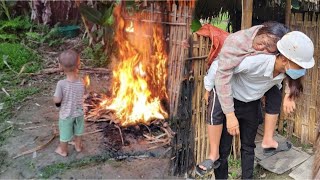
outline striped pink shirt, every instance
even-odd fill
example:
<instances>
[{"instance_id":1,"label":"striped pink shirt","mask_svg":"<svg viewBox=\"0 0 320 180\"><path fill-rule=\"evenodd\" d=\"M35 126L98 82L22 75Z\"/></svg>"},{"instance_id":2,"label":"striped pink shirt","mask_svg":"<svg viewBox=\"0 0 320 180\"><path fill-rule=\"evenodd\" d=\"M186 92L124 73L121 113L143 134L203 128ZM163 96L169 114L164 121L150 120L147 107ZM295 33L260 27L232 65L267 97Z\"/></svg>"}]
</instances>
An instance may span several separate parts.
<instances>
[{"instance_id":1,"label":"striped pink shirt","mask_svg":"<svg viewBox=\"0 0 320 180\"><path fill-rule=\"evenodd\" d=\"M84 114L83 109L83 97L85 89L83 83L80 79L76 81L72 82L65 79L64 80L60 80L57 84L56 89L54 95L56 97L62 98L60 110L59 114L59 118L62 119L69 118L73 118L81 116Z\"/></svg>"}]
</instances>

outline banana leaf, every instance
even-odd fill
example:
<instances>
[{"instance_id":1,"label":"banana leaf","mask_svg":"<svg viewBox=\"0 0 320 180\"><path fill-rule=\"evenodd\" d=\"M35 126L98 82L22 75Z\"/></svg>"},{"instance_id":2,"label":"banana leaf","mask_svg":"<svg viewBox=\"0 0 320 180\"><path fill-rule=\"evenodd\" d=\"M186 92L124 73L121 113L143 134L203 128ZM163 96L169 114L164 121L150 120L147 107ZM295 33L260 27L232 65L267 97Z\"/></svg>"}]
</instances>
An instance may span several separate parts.
<instances>
[{"instance_id":1,"label":"banana leaf","mask_svg":"<svg viewBox=\"0 0 320 180\"><path fill-rule=\"evenodd\" d=\"M91 7L84 4L80 4L79 8L80 12L85 18L93 23L97 24L102 25L102 16L101 12L100 12L97 10Z\"/></svg>"},{"instance_id":2,"label":"banana leaf","mask_svg":"<svg viewBox=\"0 0 320 180\"><path fill-rule=\"evenodd\" d=\"M114 7L113 4L107 9L106 10L102 18L102 22L104 26L109 26L113 24L114 23L113 10Z\"/></svg>"},{"instance_id":3,"label":"banana leaf","mask_svg":"<svg viewBox=\"0 0 320 180\"><path fill-rule=\"evenodd\" d=\"M199 19L193 19L191 24L191 28L192 32L196 32L197 31L202 27L201 23Z\"/></svg>"}]
</instances>

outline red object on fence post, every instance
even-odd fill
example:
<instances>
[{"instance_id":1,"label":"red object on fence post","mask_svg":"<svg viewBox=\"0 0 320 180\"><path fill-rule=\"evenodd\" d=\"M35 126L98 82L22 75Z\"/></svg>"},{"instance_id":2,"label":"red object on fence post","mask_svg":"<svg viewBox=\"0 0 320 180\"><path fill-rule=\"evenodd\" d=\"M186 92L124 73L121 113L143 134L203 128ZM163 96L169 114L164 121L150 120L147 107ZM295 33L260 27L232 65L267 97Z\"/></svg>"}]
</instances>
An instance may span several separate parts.
<instances>
[{"instance_id":1,"label":"red object on fence post","mask_svg":"<svg viewBox=\"0 0 320 180\"><path fill-rule=\"evenodd\" d=\"M205 24L197 31L195 33L201 36L209 37L212 42L211 48L208 57L208 66L212 65L211 64L218 55L223 45L225 40L229 34L229 33L225 31L210 24Z\"/></svg>"}]
</instances>

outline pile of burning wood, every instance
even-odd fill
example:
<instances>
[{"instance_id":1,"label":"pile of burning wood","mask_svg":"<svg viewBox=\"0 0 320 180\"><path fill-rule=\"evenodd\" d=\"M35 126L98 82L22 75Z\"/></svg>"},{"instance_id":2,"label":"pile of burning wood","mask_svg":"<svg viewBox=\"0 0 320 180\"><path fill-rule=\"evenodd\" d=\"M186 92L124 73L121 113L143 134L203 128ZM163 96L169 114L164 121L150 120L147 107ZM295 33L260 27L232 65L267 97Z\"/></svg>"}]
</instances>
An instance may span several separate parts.
<instances>
[{"instance_id":1,"label":"pile of burning wood","mask_svg":"<svg viewBox=\"0 0 320 180\"><path fill-rule=\"evenodd\" d=\"M104 99L109 98L105 95L99 94L91 92L85 96L84 107L86 109L84 109L86 116L86 120L90 122L96 122L109 121L107 122L118 124L119 122L114 114L112 110L104 109L106 108L101 108L100 104L102 103Z\"/></svg>"},{"instance_id":2,"label":"pile of burning wood","mask_svg":"<svg viewBox=\"0 0 320 180\"><path fill-rule=\"evenodd\" d=\"M103 122L108 122L118 128L120 133L123 146L124 142L120 126L121 126L120 119L116 116L114 111L106 108L100 105L104 101L110 97L102 94L91 92L85 96L84 106L85 110L86 122L97 122L95 123ZM149 144L155 144L148 149L153 149L167 145L169 145L175 133L172 130L169 126L168 122L164 120L160 119L154 119L148 124L139 124L135 125L139 131L139 125L145 126L149 131L148 133L144 133L143 136L145 137ZM152 132L148 126L152 126L151 125L159 127L162 132L159 134L159 132ZM127 127L122 127L125 128Z\"/></svg>"}]
</instances>

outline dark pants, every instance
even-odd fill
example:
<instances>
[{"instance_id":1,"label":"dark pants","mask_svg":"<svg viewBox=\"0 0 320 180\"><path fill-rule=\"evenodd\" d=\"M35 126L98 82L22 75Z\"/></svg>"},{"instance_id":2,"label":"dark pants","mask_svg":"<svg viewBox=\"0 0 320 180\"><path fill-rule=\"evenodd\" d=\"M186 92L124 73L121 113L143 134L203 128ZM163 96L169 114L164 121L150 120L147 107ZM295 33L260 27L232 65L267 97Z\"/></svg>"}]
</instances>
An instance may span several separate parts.
<instances>
[{"instance_id":1,"label":"dark pants","mask_svg":"<svg viewBox=\"0 0 320 180\"><path fill-rule=\"evenodd\" d=\"M282 93L276 85L275 85L265 93L265 107L264 109L265 113L275 115L275 114L279 114L281 110L282 97ZM259 124L262 124L264 121L263 113L262 102L258 110L258 114Z\"/></svg>"},{"instance_id":2,"label":"dark pants","mask_svg":"<svg viewBox=\"0 0 320 180\"><path fill-rule=\"evenodd\" d=\"M242 179L253 179L254 159L255 156L254 151L255 147L255 138L259 124L258 119L258 110L261 99L247 103L239 101L235 99L234 100L235 114L238 119L240 128L241 150L241 161L242 175ZM221 164L219 168L215 170L215 179L228 179L228 157L230 153L231 149L233 135L232 137L227 131L226 124L226 120L224 120L223 125L223 129L221 138L220 143L219 152L220 150L220 160Z\"/></svg>"}]
</instances>

